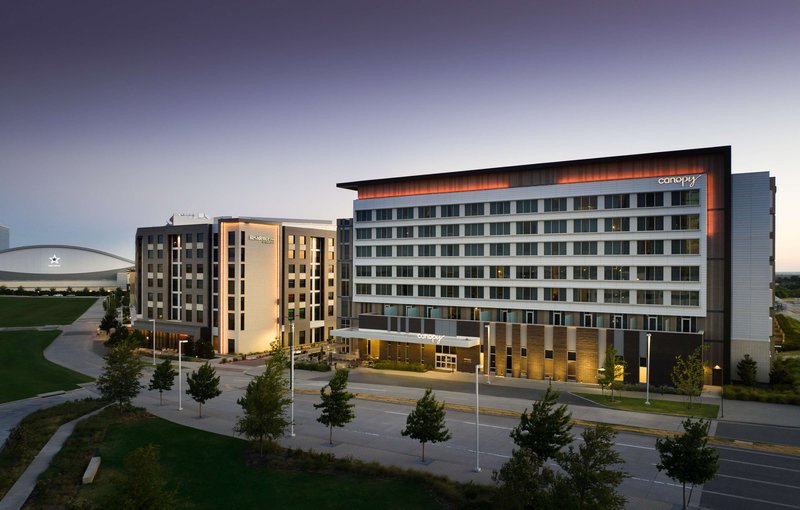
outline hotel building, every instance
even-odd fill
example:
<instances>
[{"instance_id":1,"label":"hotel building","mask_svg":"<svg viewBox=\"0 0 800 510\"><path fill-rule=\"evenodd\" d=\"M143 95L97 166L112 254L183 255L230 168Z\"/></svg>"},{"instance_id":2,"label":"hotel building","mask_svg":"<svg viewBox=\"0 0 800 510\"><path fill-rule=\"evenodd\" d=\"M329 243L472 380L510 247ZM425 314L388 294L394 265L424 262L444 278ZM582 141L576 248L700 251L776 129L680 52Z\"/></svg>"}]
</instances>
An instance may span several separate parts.
<instances>
[{"instance_id":1,"label":"hotel building","mask_svg":"<svg viewBox=\"0 0 800 510\"><path fill-rule=\"evenodd\" d=\"M262 352L270 349L275 341L288 346L291 330L295 332L298 346L308 345L327 340L336 320L335 295L336 282L335 245L336 227L331 223L309 220L244 217L221 217L213 220L201 214L175 214L165 226L138 228L136 236L136 282L134 296L137 312L134 327L151 332L155 320L157 346L176 349L178 339L211 340L215 350L223 354Z\"/></svg>"},{"instance_id":2,"label":"hotel building","mask_svg":"<svg viewBox=\"0 0 800 510\"><path fill-rule=\"evenodd\" d=\"M484 371L502 376L594 382L608 346L613 346L628 365L627 383L644 382L649 351L652 384L668 384L675 356L688 354L702 343L708 367L720 366L713 380L730 380L733 366L746 353L758 360L760 380L767 377L771 352L774 263L774 181L767 172L731 175L731 147L710 148L339 183L338 187L356 191L352 223L341 220L339 236L352 235L351 286L339 290L340 303L351 300L350 314L334 333L362 356L422 362L434 368L471 372L481 362ZM340 272L344 273L347 259L340 259Z\"/></svg>"}]
</instances>

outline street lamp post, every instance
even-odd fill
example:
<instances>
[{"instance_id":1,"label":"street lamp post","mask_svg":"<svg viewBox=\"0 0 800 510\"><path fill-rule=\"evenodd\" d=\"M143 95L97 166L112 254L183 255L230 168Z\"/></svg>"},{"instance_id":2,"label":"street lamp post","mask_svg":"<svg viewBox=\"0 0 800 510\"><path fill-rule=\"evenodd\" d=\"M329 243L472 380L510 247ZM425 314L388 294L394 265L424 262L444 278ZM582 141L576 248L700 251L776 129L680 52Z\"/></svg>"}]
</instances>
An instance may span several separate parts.
<instances>
[{"instance_id":1,"label":"street lamp post","mask_svg":"<svg viewBox=\"0 0 800 510\"><path fill-rule=\"evenodd\" d=\"M153 365L155 368L156 364L156 325L155 318L151 319L151 320L153 324L152 332L153 342Z\"/></svg>"},{"instance_id":2,"label":"street lamp post","mask_svg":"<svg viewBox=\"0 0 800 510\"><path fill-rule=\"evenodd\" d=\"M182 412L182 375L181 371L182 365L182 349L181 345L188 342L188 340L181 340L177 343L179 343L179 360L178 369L179 391L179 406L178 410Z\"/></svg>"},{"instance_id":3,"label":"street lamp post","mask_svg":"<svg viewBox=\"0 0 800 510\"><path fill-rule=\"evenodd\" d=\"M291 393L291 428L290 433L291 437L295 437L294 426L294 393L295 389L294 368L294 353L295 349L294 345L295 341L295 329L294 320L291 323L291 338L290 342L291 356L290 385Z\"/></svg>"},{"instance_id":4,"label":"street lamp post","mask_svg":"<svg viewBox=\"0 0 800 510\"><path fill-rule=\"evenodd\" d=\"M651 333L647 333L647 359L646 390L646 399L645 404L650 405L649 397L650 381L650 361L651 339Z\"/></svg>"},{"instance_id":5,"label":"street lamp post","mask_svg":"<svg viewBox=\"0 0 800 510\"><path fill-rule=\"evenodd\" d=\"M491 381L490 378L491 362L490 364L491 357L490 334L490 325L486 323L485 327L486 331L486 342L485 357L484 361L486 369L487 378L487 382L489 385Z\"/></svg>"},{"instance_id":6,"label":"street lamp post","mask_svg":"<svg viewBox=\"0 0 800 510\"><path fill-rule=\"evenodd\" d=\"M720 397L720 418L724 418L724 370L721 366L717 364L713 368L720 371L721 392Z\"/></svg>"},{"instance_id":7,"label":"street lamp post","mask_svg":"<svg viewBox=\"0 0 800 510\"><path fill-rule=\"evenodd\" d=\"M481 364L477 364L475 368L475 394L476 402L475 407L476 429L476 466L474 470L476 472L481 472L479 461L480 450L479 447L479 379L479 371L483 368Z\"/></svg>"}]
</instances>

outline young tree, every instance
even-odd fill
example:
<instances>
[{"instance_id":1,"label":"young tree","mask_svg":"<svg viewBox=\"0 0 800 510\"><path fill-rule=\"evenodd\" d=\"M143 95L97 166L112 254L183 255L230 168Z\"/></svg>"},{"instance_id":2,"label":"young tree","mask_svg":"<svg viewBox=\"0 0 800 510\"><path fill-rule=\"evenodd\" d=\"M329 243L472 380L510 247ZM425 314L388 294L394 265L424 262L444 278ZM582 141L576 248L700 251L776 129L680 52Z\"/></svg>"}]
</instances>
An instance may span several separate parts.
<instances>
[{"instance_id":1,"label":"young tree","mask_svg":"<svg viewBox=\"0 0 800 510\"><path fill-rule=\"evenodd\" d=\"M422 446L422 462L425 462L425 444L428 442L434 443L447 441L451 439L452 435L445 425L445 416L444 403L437 402L431 388L427 388L422 398L418 400L415 409L408 415L407 420L406 427L401 433L402 436L408 436L421 442Z\"/></svg>"},{"instance_id":2,"label":"young tree","mask_svg":"<svg viewBox=\"0 0 800 510\"><path fill-rule=\"evenodd\" d=\"M564 507L577 510L587 510L600 508L611 510L623 510L627 498L617 492L617 488L628 475L621 470L613 467L624 463L619 454L613 449L615 433L611 428L605 425L598 426L585 429L581 436L584 440L576 452L571 445L568 451L558 456L558 463L566 475L557 475L555 498Z\"/></svg>"},{"instance_id":3,"label":"young tree","mask_svg":"<svg viewBox=\"0 0 800 510\"><path fill-rule=\"evenodd\" d=\"M610 391L610 401L614 402L614 391L618 389L622 386L622 380L626 374L626 363L624 359L618 357L618 351L611 345L607 348L603 369L598 377L598 382L602 388L608 388Z\"/></svg>"},{"instance_id":4,"label":"young tree","mask_svg":"<svg viewBox=\"0 0 800 510\"><path fill-rule=\"evenodd\" d=\"M660 461L656 468L660 471L664 470L669 477L683 484L683 508L687 509L686 486L687 482L691 484L689 499L695 485L704 483L711 480L716 474L719 468L718 453L714 448L707 446L710 421L700 419L695 421L688 417L683 423L684 433L667 438L657 438L656 443L656 448L659 453Z\"/></svg>"},{"instance_id":5,"label":"young tree","mask_svg":"<svg viewBox=\"0 0 800 510\"><path fill-rule=\"evenodd\" d=\"M134 346L130 342L123 341L110 349L104 357L106 362L103 371L97 380L97 388L106 399L116 402L121 410L135 398L143 387L139 382L143 369L143 364Z\"/></svg>"},{"instance_id":6,"label":"young tree","mask_svg":"<svg viewBox=\"0 0 800 510\"><path fill-rule=\"evenodd\" d=\"M101 320L99 328L104 332L109 333L111 329L118 329L122 326L117 319L116 314L112 311L110 311L105 314Z\"/></svg>"},{"instance_id":7,"label":"young tree","mask_svg":"<svg viewBox=\"0 0 800 510\"><path fill-rule=\"evenodd\" d=\"M167 489L163 470L160 464L158 448L153 443L147 446L137 448L125 458L125 475L121 480L122 490L115 496L113 501L106 502L111 506L118 506L123 510L157 510L165 508L179 508L183 506L179 500L176 491Z\"/></svg>"},{"instance_id":8,"label":"young tree","mask_svg":"<svg viewBox=\"0 0 800 510\"><path fill-rule=\"evenodd\" d=\"M516 445L523 449L530 450L543 462L555 457L559 450L572 442L573 437L570 431L572 427L570 421L571 415L567 411L566 405L556 405L559 392L548 387L542 400L533 403L530 414L526 410L522 413L519 425L512 430L510 434Z\"/></svg>"},{"instance_id":9,"label":"young tree","mask_svg":"<svg viewBox=\"0 0 800 510\"><path fill-rule=\"evenodd\" d=\"M349 402L355 395L346 391L349 371L346 369L337 369L335 374L328 385L320 389L321 401L319 404L313 404L316 409L322 409L321 415L316 420L329 428L329 443L333 446L332 437L332 431L333 427L342 427L351 421L354 417L353 405ZM328 387L329 391L325 392Z\"/></svg>"},{"instance_id":10,"label":"young tree","mask_svg":"<svg viewBox=\"0 0 800 510\"><path fill-rule=\"evenodd\" d=\"M555 482L554 472L544 466L544 461L529 449L515 449L510 459L497 471L493 472L492 479L500 485L500 494L504 509L512 510L545 509L558 508L553 499L553 493L552 489Z\"/></svg>"},{"instance_id":11,"label":"young tree","mask_svg":"<svg viewBox=\"0 0 800 510\"><path fill-rule=\"evenodd\" d=\"M149 390L158 390L160 395L160 405L163 405L163 391L168 391L173 387L175 378L178 374L176 370L172 367L170 360L166 359L161 364L157 365L155 369L148 387Z\"/></svg>"},{"instance_id":12,"label":"young tree","mask_svg":"<svg viewBox=\"0 0 800 510\"><path fill-rule=\"evenodd\" d=\"M283 435L290 422L286 416L286 408L292 401L283 394L287 382L283 376L284 363L280 356L272 356L266 359L266 368L263 374L254 378L248 385L244 396L238 399L237 403L243 408L244 415L237 420L234 431L245 436L250 439L258 439L259 453L263 457L263 440L273 441Z\"/></svg>"},{"instance_id":13,"label":"young tree","mask_svg":"<svg viewBox=\"0 0 800 510\"><path fill-rule=\"evenodd\" d=\"M220 377L216 375L216 371L207 362L197 370L190 373L187 378L188 388L185 392L199 403L199 416L202 417L202 405L209 400L218 396L222 393L219 387Z\"/></svg>"},{"instance_id":14,"label":"young tree","mask_svg":"<svg viewBox=\"0 0 800 510\"><path fill-rule=\"evenodd\" d=\"M757 369L757 363L749 354L745 354L743 358L737 363L737 374L744 385L752 387L756 385Z\"/></svg>"},{"instance_id":15,"label":"young tree","mask_svg":"<svg viewBox=\"0 0 800 510\"><path fill-rule=\"evenodd\" d=\"M692 408L693 398L701 394L703 388L704 372L704 368L702 359L703 347L699 345L685 360L681 355L675 357L676 361L672 371L671 378L674 386L682 393L688 397L688 408Z\"/></svg>"}]
</instances>

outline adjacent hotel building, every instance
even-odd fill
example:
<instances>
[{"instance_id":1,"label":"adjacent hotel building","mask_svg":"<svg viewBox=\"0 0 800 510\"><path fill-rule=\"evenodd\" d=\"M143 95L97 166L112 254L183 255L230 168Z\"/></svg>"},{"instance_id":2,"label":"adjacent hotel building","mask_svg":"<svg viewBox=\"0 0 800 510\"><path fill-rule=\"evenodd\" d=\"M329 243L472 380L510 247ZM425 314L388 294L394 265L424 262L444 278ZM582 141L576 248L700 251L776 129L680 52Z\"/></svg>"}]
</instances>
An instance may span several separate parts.
<instances>
[{"instance_id":1,"label":"adjacent hotel building","mask_svg":"<svg viewBox=\"0 0 800 510\"><path fill-rule=\"evenodd\" d=\"M135 284L134 299L137 313L133 326L149 333L155 328L157 347L176 348L178 340L211 339L215 350L223 354L261 352L268 350L275 341L288 346L292 330L300 346L328 340L336 319L335 296L336 279L335 248L336 227L333 223L309 220L244 217L222 217L211 219L201 214L175 214L165 226L139 228L136 233Z\"/></svg>"},{"instance_id":2,"label":"adjacent hotel building","mask_svg":"<svg viewBox=\"0 0 800 510\"><path fill-rule=\"evenodd\" d=\"M771 350L774 260L775 181L767 172L731 175L730 146L340 183L337 187L357 191L352 220L339 221L339 240L351 244L351 255L340 252L339 265L343 277L337 298L344 312L334 333L362 356L424 362L432 367L470 372L481 362L484 371L503 376L594 382L610 345L628 362L627 382L644 382L649 349L652 384L668 384L674 358L705 344L709 381L730 380L736 363L746 353L758 360L761 380L767 378Z\"/></svg>"}]
</instances>

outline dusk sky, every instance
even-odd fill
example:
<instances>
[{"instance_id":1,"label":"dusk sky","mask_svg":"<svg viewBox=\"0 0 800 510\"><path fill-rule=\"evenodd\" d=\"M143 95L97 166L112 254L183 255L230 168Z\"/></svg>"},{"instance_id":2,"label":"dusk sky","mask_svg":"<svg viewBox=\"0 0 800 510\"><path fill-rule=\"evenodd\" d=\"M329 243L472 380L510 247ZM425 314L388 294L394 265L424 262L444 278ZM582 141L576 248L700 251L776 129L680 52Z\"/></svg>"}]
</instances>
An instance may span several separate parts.
<instances>
[{"instance_id":1,"label":"dusk sky","mask_svg":"<svg viewBox=\"0 0 800 510\"><path fill-rule=\"evenodd\" d=\"M800 271L800 202L800 0L739 1L416 1L136 1L30 1L0 3L0 224L10 227L12 246L55 243L90 247L133 258L135 228L164 224L173 212L329 219L352 216L353 192L337 189L334 184L354 180L722 145L733 146L733 172L770 171L778 180L777 270Z\"/></svg>"}]
</instances>

